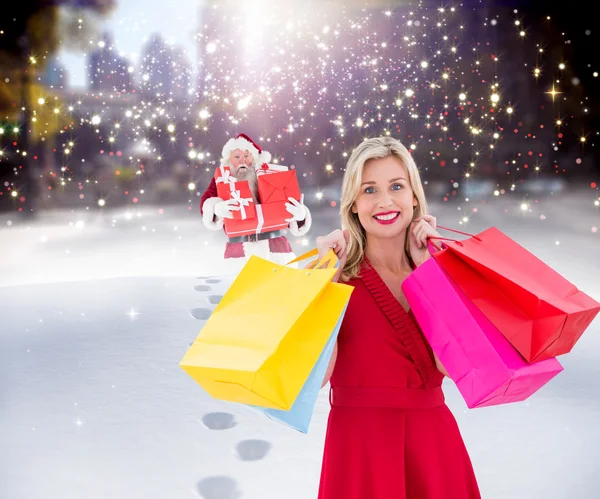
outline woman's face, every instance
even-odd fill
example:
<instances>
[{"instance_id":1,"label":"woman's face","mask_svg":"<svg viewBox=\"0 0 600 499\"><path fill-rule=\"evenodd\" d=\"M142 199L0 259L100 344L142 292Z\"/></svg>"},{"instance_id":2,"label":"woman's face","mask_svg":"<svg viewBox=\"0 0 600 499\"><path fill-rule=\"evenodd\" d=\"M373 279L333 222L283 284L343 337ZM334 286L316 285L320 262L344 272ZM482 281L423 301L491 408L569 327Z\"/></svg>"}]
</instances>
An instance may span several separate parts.
<instances>
[{"instance_id":1,"label":"woman's face","mask_svg":"<svg viewBox=\"0 0 600 499\"><path fill-rule=\"evenodd\" d=\"M400 160L392 155L384 158L370 160L365 163L363 170L361 187L358 195L352 207L352 212L357 214L361 224L368 235L383 238L390 238L397 237L406 231L412 221L414 208L417 204L417 200L414 196L406 169Z\"/></svg>"}]
</instances>

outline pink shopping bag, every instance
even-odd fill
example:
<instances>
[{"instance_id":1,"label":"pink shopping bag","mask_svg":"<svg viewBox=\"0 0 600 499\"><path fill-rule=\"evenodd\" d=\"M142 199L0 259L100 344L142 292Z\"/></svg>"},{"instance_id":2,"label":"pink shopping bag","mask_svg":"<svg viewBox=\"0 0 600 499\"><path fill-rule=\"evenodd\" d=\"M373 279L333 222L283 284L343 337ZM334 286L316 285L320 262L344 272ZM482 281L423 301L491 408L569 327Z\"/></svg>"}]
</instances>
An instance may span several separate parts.
<instances>
[{"instance_id":1,"label":"pink shopping bag","mask_svg":"<svg viewBox=\"0 0 600 499\"><path fill-rule=\"evenodd\" d=\"M497 405L525 400L558 374L563 368L555 358L528 364L498 330L454 283L435 259L431 258L415 270L403 283L402 289L419 324L430 345L451 378L455 383L469 408Z\"/></svg>"}]
</instances>

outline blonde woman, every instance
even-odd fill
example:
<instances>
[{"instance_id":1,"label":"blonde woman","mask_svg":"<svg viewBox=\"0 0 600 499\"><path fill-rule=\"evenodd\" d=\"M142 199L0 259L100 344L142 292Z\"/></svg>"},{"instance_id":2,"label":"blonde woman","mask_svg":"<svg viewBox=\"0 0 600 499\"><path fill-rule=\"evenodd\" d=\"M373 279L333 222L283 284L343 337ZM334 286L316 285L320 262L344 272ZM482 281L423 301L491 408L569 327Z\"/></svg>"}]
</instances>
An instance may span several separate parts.
<instances>
[{"instance_id":1,"label":"blonde woman","mask_svg":"<svg viewBox=\"0 0 600 499\"><path fill-rule=\"evenodd\" d=\"M445 403L441 385L445 372L423 336L401 290L401 283L417 267L429 258L426 239L437 235L435 218L429 215L419 172L409 152L398 140L386 137L366 140L355 149L348 162L342 186L341 215L343 231L339 230L317 240L320 256L333 247L340 260L340 271L335 278L355 287L341 328L336 348L323 383L331 382L330 395L331 410L327 429L318 499L470 499L481 497L470 460L455 420Z\"/></svg>"}]
</instances>

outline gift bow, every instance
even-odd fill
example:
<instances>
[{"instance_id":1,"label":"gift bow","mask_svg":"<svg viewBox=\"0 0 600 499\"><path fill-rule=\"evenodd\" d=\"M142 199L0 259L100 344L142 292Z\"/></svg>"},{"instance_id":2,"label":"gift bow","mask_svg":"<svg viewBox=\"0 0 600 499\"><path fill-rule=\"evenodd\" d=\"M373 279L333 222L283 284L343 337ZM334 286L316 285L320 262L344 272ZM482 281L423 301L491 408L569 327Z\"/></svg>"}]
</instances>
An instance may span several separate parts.
<instances>
[{"instance_id":1,"label":"gift bow","mask_svg":"<svg viewBox=\"0 0 600 499\"><path fill-rule=\"evenodd\" d=\"M241 198L241 191L237 190L231 192L231 199L235 200L238 204L242 219L245 220L247 217L246 213L245 206L249 206L250 202L253 198Z\"/></svg>"},{"instance_id":2,"label":"gift bow","mask_svg":"<svg viewBox=\"0 0 600 499\"><path fill-rule=\"evenodd\" d=\"M218 183L229 184L232 189L235 182L237 182L237 178L232 176L230 170L225 168L221 166L219 169L221 172L221 176L220 176L216 179L216 183Z\"/></svg>"}]
</instances>

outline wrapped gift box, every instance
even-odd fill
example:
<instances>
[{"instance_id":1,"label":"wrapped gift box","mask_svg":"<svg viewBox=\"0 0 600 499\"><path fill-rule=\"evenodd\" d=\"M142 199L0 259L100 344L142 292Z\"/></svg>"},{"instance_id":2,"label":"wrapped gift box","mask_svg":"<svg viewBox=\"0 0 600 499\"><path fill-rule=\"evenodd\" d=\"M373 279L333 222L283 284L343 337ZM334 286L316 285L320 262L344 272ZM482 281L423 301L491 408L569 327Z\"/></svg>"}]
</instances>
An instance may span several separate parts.
<instances>
[{"instance_id":1,"label":"wrapped gift box","mask_svg":"<svg viewBox=\"0 0 600 499\"><path fill-rule=\"evenodd\" d=\"M258 183L258 193L261 204L268 204L282 201L287 203L289 196L299 201L301 197L300 190L295 170L289 170L285 167L273 168L277 165L267 165L269 168L262 167L257 169Z\"/></svg>"},{"instance_id":2,"label":"wrapped gift box","mask_svg":"<svg viewBox=\"0 0 600 499\"><path fill-rule=\"evenodd\" d=\"M225 228L226 234L230 237L235 237L253 234L264 233L287 228L288 224L284 219L291 217L285 208L285 202L278 202L265 205L261 204L255 205L256 215L254 219L238 220L225 219Z\"/></svg>"},{"instance_id":3,"label":"wrapped gift box","mask_svg":"<svg viewBox=\"0 0 600 499\"><path fill-rule=\"evenodd\" d=\"M216 169L214 177L216 182L218 197L225 200L235 198L243 209L233 212L233 219L224 219L226 234L231 237L270 232L287 228L289 224L285 220L291 217L285 206L290 196L300 201L301 195L295 170L288 170L287 166L264 164L256 170L258 179L258 193L260 204L255 205L252 199L252 195L247 181L239 181L231 173L231 169L227 166L221 166Z\"/></svg>"},{"instance_id":4,"label":"wrapped gift box","mask_svg":"<svg viewBox=\"0 0 600 499\"><path fill-rule=\"evenodd\" d=\"M232 211L233 220L256 220L256 209L248 183L244 181L244 182L235 182L236 190L230 191L230 199L235 200L240 208L240 211Z\"/></svg>"},{"instance_id":5,"label":"wrapped gift box","mask_svg":"<svg viewBox=\"0 0 600 499\"><path fill-rule=\"evenodd\" d=\"M266 174L270 174L280 172L289 171L289 168L287 166L272 164L263 163L260 167L256 169L257 176Z\"/></svg>"},{"instance_id":6,"label":"wrapped gift box","mask_svg":"<svg viewBox=\"0 0 600 499\"><path fill-rule=\"evenodd\" d=\"M226 200L230 198L230 192L233 190L239 190L239 186L238 188L235 183L239 184L234 176L231 175L231 171L229 167L225 166L221 166L216 169L214 176L216 184L218 197L222 199ZM249 184L245 181L246 186Z\"/></svg>"},{"instance_id":7,"label":"wrapped gift box","mask_svg":"<svg viewBox=\"0 0 600 499\"><path fill-rule=\"evenodd\" d=\"M241 208L239 211L232 211L233 221L249 221L254 220L256 223L256 210L249 185L247 181L238 181L235 177L231 175L231 171L229 167L225 166L221 166L216 169L214 177L216 182L218 197L224 200L233 199L237 201L237 205Z\"/></svg>"}]
</instances>

